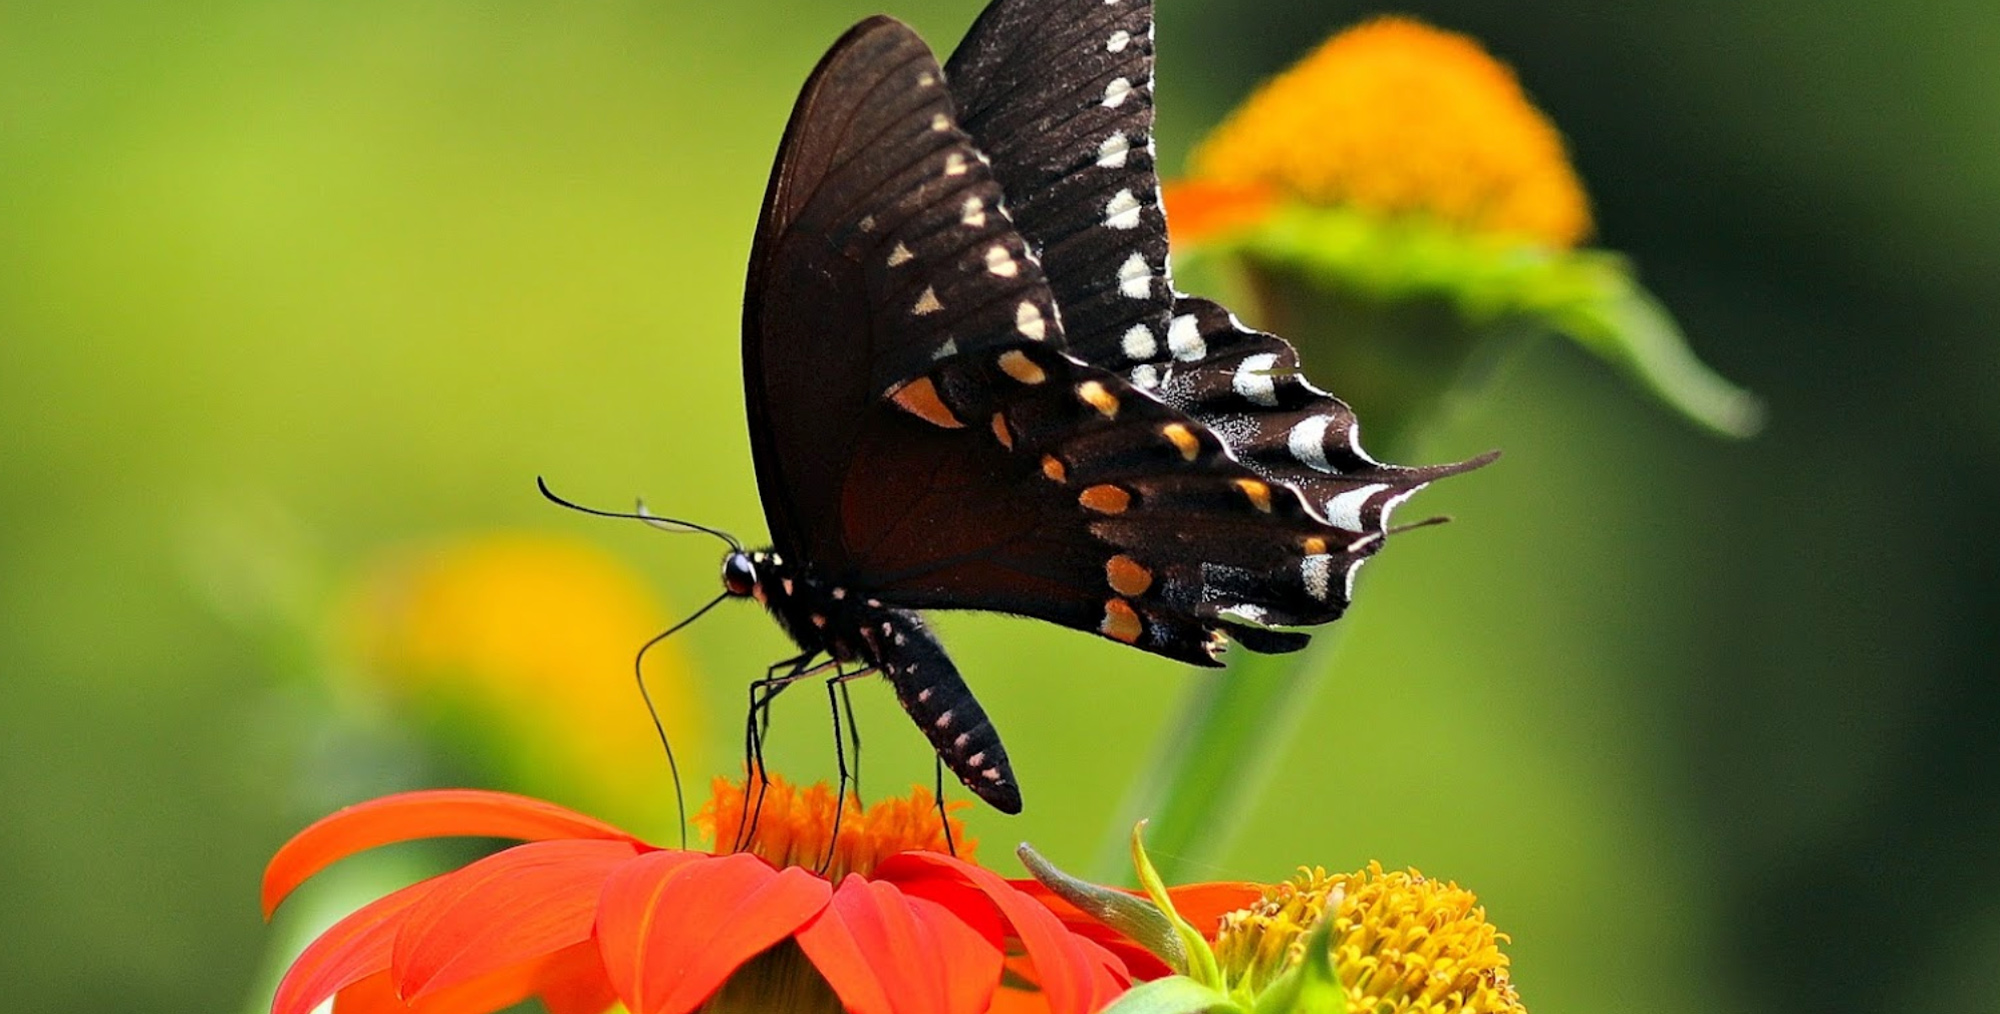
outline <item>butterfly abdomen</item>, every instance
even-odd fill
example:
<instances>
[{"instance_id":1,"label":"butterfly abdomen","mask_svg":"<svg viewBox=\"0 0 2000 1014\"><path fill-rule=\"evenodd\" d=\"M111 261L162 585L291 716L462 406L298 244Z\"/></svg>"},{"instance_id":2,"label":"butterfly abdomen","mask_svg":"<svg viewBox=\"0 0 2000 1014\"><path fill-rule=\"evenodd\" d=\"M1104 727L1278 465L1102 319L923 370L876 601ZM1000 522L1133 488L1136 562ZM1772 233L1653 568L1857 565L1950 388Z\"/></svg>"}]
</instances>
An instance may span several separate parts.
<instances>
[{"instance_id":1,"label":"butterfly abdomen","mask_svg":"<svg viewBox=\"0 0 2000 1014\"><path fill-rule=\"evenodd\" d=\"M916 613L885 608L871 616L861 633L875 657L871 659L893 686L900 704L929 739L938 757L975 795L1006 814L1020 813L1023 802L1008 757L995 728L945 651Z\"/></svg>"}]
</instances>

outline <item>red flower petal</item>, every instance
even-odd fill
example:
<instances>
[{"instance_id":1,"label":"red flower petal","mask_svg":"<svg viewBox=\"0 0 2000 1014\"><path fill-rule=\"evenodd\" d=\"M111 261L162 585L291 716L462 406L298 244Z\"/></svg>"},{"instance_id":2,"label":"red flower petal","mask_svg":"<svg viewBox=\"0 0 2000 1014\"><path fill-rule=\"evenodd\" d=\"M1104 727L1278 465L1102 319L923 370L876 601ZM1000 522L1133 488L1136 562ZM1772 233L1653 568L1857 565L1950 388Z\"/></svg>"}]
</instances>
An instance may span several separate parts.
<instances>
[{"instance_id":1,"label":"red flower petal","mask_svg":"<svg viewBox=\"0 0 2000 1014\"><path fill-rule=\"evenodd\" d=\"M555 953L538 961L520 964L407 1002L398 997L391 974L384 971L344 988L335 999L335 1014L487 1014L508 1008L531 997L540 996L553 1014L603 1014L617 1001L603 975L596 947L588 942Z\"/></svg>"},{"instance_id":2,"label":"red flower petal","mask_svg":"<svg viewBox=\"0 0 2000 1014\"><path fill-rule=\"evenodd\" d=\"M336 993L370 976L387 972L396 933L408 909L432 889L440 878L434 878L408 886L368 904L337 922L308 945L291 966L276 991L271 1014L307 1014Z\"/></svg>"},{"instance_id":3,"label":"red flower petal","mask_svg":"<svg viewBox=\"0 0 2000 1014\"><path fill-rule=\"evenodd\" d=\"M965 920L953 908L927 898L906 895L896 884L871 882L858 875L849 875L835 892L826 912L797 934L798 943L851 1012L858 1014L982 1014L990 1001L1001 971L1003 937L990 906L982 900Z\"/></svg>"},{"instance_id":4,"label":"red flower petal","mask_svg":"<svg viewBox=\"0 0 2000 1014\"><path fill-rule=\"evenodd\" d=\"M925 852L906 852L890 858L876 869L875 879L895 882L954 876L980 890L997 906L1034 963L1036 977L1053 1014L1089 1014L1105 1005L1123 990L1130 977L1120 962L1101 948L1092 947L1069 932L1048 909L994 873L949 856Z\"/></svg>"},{"instance_id":5,"label":"red flower petal","mask_svg":"<svg viewBox=\"0 0 2000 1014\"><path fill-rule=\"evenodd\" d=\"M685 853L650 852L622 866L604 885L596 932L610 982L635 1014L687 1014L708 997L745 961L795 932L826 907L832 890L827 882L795 866L778 871L747 852L687 861Z\"/></svg>"},{"instance_id":6,"label":"red flower petal","mask_svg":"<svg viewBox=\"0 0 2000 1014\"><path fill-rule=\"evenodd\" d=\"M263 909L267 918L281 900L306 879L336 860L366 849L398 841L445 836L485 836L535 841L568 838L615 840L641 844L640 840L613 826L553 804L514 794L477 790L435 790L396 794L351 806L317 821L282 846L266 868L262 892Z\"/></svg>"},{"instance_id":7,"label":"red flower petal","mask_svg":"<svg viewBox=\"0 0 2000 1014\"><path fill-rule=\"evenodd\" d=\"M527 967L555 952L590 940L602 887L615 871L641 853L631 841L535 841L489 856L445 876L405 914L393 948L391 967L402 997L412 1000L518 966Z\"/></svg>"}]
</instances>

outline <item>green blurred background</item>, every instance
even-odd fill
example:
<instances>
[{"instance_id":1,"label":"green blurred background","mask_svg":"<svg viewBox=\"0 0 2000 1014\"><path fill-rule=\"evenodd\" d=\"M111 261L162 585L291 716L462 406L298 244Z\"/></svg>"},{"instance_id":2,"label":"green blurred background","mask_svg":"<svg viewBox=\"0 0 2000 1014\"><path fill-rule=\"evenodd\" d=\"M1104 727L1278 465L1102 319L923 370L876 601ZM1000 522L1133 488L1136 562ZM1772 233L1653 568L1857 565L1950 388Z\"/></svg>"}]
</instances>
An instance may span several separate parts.
<instances>
[{"instance_id":1,"label":"green blurred background","mask_svg":"<svg viewBox=\"0 0 2000 1014\"><path fill-rule=\"evenodd\" d=\"M393 775L321 771L286 679L308 665L230 597L245 567L342 569L391 544L509 526L589 538L635 564L683 611L717 589L715 545L561 513L533 494L538 472L578 499L614 506L643 493L659 510L762 536L741 413L736 344L742 266L771 153L798 84L828 41L881 0L599 2L104 3L0 5L0 801L0 972L15 1010L218 1011L239 1007L268 936L254 903L261 861L323 808L398 785ZM1476 889L1513 942L1516 979L1535 1012L1999 1010L1989 976L2000 939L2000 542L1990 532L2000 501L2000 131L2000 6L1694 2L1650 7L1436 3L1401 8L1481 37L1560 124L1595 199L1603 245L1629 253L1711 363L1769 398L1769 432L1743 445L1702 437L1566 346L1536 346L1432 435L1429 459L1506 449L1500 464L1427 493L1416 510L1460 519L1402 540L1367 572L1340 662L1238 846L1209 875L1276 879L1297 863L1413 865ZM952 650L1007 734L1029 797L1026 817L972 816L990 864L1023 838L1083 866L1190 673L1082 635L993 617L946 617ZM1335 3L1160 0L1162 148L1168 166L1250 86L1368 9ZM727 771L744 682L785 651L777 628L743 604L685 634L715 733L693 772ZM875 792L930 778L922 746L879 683L859 688ZM807 779L831 773L816 692L781 706L776 766ZM947 51L979 7L976 0L906 0L888 7Z\"/></svg>"}]
</instances>

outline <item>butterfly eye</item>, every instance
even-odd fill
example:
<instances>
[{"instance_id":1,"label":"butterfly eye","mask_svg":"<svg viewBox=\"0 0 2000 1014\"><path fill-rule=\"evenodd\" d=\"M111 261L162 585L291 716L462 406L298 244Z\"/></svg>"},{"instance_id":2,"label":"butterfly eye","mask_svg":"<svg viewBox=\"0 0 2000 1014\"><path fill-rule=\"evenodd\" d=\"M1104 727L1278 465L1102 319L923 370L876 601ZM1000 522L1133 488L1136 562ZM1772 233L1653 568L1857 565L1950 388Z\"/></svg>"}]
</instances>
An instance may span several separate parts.
<instances>
[{"instance_id":1,"label":"butterfly eye","mask_svg":"<svg viewBox=\"0 0 2000 1014\"><path fill-rule=\"evenodd\" d=\"M735 597L746 597L751 595L758 582L756 567L746 553L732 552L725 558L723 566L723 581L728 594Z\"/></svg>"}]
</instances>

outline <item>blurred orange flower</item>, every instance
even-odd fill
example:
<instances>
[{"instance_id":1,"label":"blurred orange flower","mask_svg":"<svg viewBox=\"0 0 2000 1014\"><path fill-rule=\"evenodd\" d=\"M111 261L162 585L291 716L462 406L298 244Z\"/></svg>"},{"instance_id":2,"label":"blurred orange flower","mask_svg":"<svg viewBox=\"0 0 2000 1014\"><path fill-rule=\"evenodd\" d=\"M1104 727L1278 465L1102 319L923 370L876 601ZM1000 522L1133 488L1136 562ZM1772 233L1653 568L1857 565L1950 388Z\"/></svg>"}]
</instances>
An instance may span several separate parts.
<instances>
[{"instance_id":1,"label":"blurred orange flower","mask_svg":"<svg viewBox=\"0 0 2000 1014\"><path fill-rule=\"evenodd\" d=\"M466 537L376 560L355 581L338 612L353 666L373 688L424 720L502 786L639 819L671 791L653 726L636 704L632 667L635 651L665 626L666 609L637 574L589 543L525 532L501 532ZM648 685L666 728L684 755L700 747L688 665L671 645L661 645L647 655Z\"/></svg>"},{"instance_id":2,"label":"blurred orange flower","mask_svg":"<svg viewBox=\"0 0 2000 1014\"><path fill-rule=\"evenodd\" d=\"M1469 233L1511 236L1562 248L1573 246L1591 230L1587 200L1554 126L1529 101L1512 72L1469 38L1402 17L1381 17L1348 29L1262 88L1213 131L1193 156L1191 177L1198 182L1232 187L1259 186L1312 205L1349 207L1386 217L1417 216ZM1207 225L1195 208L1215 193L1182 192L1168 195L1177 238L1192 239Z\"/></svg>"}]
</instances>

